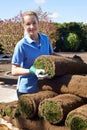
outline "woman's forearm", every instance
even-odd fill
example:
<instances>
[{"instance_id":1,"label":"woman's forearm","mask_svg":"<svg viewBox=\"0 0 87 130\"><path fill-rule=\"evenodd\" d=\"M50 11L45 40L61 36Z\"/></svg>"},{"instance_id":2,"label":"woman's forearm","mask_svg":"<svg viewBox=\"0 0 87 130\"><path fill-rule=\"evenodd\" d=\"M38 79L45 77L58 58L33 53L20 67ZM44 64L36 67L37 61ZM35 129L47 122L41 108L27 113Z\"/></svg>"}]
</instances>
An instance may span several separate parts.
<instances>
[{"instance_id":1,"label":"woman's forearm","mask_svg":"<svg viewBox=\"0 0 87 130\"><path fill-rule=\"evenodd\" d=\"M13 76L17 76L29 74L29 69L26 69L19 66L12 65L12 71L11 71Z\"/></svg>"}]
</instances>

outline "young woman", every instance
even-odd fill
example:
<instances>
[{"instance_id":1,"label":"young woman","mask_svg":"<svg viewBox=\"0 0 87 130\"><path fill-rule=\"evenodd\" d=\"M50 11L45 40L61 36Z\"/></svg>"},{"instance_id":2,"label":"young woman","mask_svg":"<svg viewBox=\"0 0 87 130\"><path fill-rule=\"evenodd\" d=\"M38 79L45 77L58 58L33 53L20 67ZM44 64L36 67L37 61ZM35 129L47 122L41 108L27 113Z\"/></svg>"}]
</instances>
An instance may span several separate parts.
<instances>
[{"instance_id":1,"label":"young woman","mask_svg":"<svg viewBox=\"0 0 87 130\"><path fill-rule=\"evenodd\" d=\"M39 26L39 22L38 17L36 13L32 11L28 11L24 13L22 17L22 22L24 30L24 37L17 43L15 48L14 51L12 59L12 75L17 76L19 76L17 84L17 93L18 97L23 94L34 93L38 92L39 91L37 86L38 78L41 77L45 78L48 75L44 75L44 70L42 69L38 69L33 66L33 64L36 58L41 55L49 55L53 53L53 49L50 43L48 36L44 34L39 33L38 30Z\"/></svg>"}]
</instances>

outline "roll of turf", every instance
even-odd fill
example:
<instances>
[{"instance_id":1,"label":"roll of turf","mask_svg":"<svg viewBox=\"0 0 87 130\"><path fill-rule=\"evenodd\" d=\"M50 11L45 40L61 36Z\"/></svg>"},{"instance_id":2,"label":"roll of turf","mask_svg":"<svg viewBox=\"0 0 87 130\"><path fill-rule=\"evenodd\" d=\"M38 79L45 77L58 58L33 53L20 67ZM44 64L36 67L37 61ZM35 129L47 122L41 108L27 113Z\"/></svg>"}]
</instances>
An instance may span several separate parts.
<instances>
[{"instance_id":1,"label":"roll of turf","mask_svg":"<svg viewBox=\"0 0 87 130\"><path fill-rule=\"evenodd\" d=\"M87 99L87 76L79 75L72 75L68 74L66 75L58 77L59 76L57 76L51 79L47 79L39 80L38 82L38 86L40 90L45 90L43 91L48 90L49 90L57 92L59 94L64 93L68 93L76 95L81 97Z\"/></svg>"},{"instance_id":2,"label":"roll of turf","mask_svg":"<svg viewBox=\"0 0 87 130\"><path fill-rule=\"evenodd\" d=\"M87 64L80 60L74 59L76 58L71 58L59 56L49 55L42 55L38 57L37 57L35 61L34 62L34 66L39 69L43 69L45 70L45 74L46 72L50 78L54 77L56 74L56 76L60 76L66 74L87 74Z\"/></svg>"},{"instance_id":3,"label":"roll of turf","mask_svg":"<svg viewBox=\"0 0 87 130\"><path fill-rule=\"evenodd\" d=\"M64 119L65 119L68 113L72 110L82 105L83 103L83 102L82 98L79 97L75 95L69 94L62 94L57 96L56 96L52 98L46 99L41 102L40 103L38 109L38 113L40 117L42 117L49 122L53 124L56 124L60 122Z\"/></svg>"},{"instance_id":4,"label":"roll of turf","mask_svg":"<svg viewBox=\"0 0 87 130\"><path fill-rule=\"evenodd\" d=\"M76 109L72 110L74 111L69 112L65 121L65 125L72 130L87 130L87 104L86 104L82 106L81 106Z\"/></svg>"}]
</instances>

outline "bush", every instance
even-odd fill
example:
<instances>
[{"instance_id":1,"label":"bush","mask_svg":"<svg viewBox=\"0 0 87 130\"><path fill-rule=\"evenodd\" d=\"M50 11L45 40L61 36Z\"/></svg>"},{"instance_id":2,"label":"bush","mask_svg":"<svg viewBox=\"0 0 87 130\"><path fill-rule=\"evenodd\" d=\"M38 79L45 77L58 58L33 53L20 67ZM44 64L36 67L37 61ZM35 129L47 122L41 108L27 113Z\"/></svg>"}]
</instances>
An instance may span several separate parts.
<instances>
[{"instance_id":1,"label":"bush","mask_svg":"<svg viewBox=\"0 0 87 130\"><path fill-rule=\"evenodd\" d=\"M2 47L4 50L3 52L5 53L12 54L15 46L18 41L22 38L23 34L23 30L21 26L21 23L19 22L8 21L10 20L3 22L1 26L0 27L0 43ZM1 50L1 46L0 48Z\"/></svg>"},{"instance_id":2,"label":"bush","mask_svg":"<svg viewBox=\"0 0 87 130\"><path fill-rule=\"evenodd\" d=\"M67 37L66 38L65 43L65 47L67 51L77 51L77 50L79 46L79 42L80 42L77 34L73 33L69 33Z\"/></svg>"}]
</instances>

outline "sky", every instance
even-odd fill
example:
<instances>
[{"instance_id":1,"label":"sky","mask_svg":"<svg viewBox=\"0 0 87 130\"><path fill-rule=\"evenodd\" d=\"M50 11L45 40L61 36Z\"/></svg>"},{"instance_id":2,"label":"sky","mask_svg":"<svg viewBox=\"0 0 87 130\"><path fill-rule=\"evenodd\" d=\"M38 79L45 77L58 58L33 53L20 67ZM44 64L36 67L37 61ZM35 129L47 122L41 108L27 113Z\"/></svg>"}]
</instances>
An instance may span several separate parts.
<instances>
[{"instance_id":1,"label":"sky","mask_svg":"<svg viewBox=\"0 0 87 130\"><path fill-rule=\"evenodd\" d=\"M13 18L18 15L22 10L22 13L29 10L34 10L32 11L38 10L39 6L42 10L42 12L46 12L51 15L49 15L49 16L53 22L61 23L68 22L78 22L87 23L87 0L0 0L0 18L1 20Z\"/></svg>"}]
</instances>

